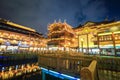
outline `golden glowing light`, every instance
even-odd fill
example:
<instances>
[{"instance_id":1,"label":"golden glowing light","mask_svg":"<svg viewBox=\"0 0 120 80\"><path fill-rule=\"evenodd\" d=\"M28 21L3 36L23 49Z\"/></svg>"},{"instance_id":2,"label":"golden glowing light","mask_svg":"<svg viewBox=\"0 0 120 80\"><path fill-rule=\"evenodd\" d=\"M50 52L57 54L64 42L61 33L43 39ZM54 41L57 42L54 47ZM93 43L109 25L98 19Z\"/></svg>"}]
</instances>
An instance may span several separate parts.
<instances>
[{"instance_id":1,"label":"golden glowing light","mask_svg":"<svg viewBox=\"0 0 120 80\"><path fill-rule=\"evenodd\" d=\"M119 27L115 26L109 29L111 30L109 31L114 32L119 30Z\"/></svg>"},{"instance_id":2,"label":"golden glowing light","mask_svg":"<svg viewBox=\"0 0 120 80\"><path fill-rule=\"evenodd\" d=\"M70 45L70 42L67 44Z\"/></svg>"},{"instance_id":3,"label":"golden glowing light","mask_svg":"<svg viewBox=\"0 0 120 80\"><path fill-rule=\"evenodd\" d=\"M8 21L7 24L12 25L12 26L20 28L31 31L36 32L34 29L23 26L22 26L18 24L13 23Z\"/></svg>"},{"instance_id":4,"label":"golden glowing light","mask_svg":"<svg viewBox=\"0 0 120 80\"><path fill-rule=\"evenodd\" d=\"M84 39L82 38L79 40L84 41Z\"/></svg>"}]
</instances>

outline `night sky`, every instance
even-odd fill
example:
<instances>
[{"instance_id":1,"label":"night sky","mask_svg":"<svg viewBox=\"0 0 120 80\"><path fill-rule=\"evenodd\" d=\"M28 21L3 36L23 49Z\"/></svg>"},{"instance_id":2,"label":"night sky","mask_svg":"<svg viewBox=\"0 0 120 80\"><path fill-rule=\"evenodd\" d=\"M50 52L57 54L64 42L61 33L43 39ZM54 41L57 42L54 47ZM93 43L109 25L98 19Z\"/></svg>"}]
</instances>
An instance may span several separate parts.
<instances>
[{"instance_id":1,"label":"night sky","mask_svg":"<svg viewBox=\"0 0 120 80\"><path fill-rule=\"evenodd\" d=\"M47 31L47 25L54 22L54 20L58 21L60 18L63 23L64 19L68 22L67 23L74 27L76 27L80 24L83 24L88 21L92 21L97 22L105 20L105 18L109 18L107 19L111 20L113 19L120 20L120 0L0 0L0 17L11 21L16 23L19 24L30 27L35 29L39 32L42 32L44 35Z\"/></svg>"}]
</instances>

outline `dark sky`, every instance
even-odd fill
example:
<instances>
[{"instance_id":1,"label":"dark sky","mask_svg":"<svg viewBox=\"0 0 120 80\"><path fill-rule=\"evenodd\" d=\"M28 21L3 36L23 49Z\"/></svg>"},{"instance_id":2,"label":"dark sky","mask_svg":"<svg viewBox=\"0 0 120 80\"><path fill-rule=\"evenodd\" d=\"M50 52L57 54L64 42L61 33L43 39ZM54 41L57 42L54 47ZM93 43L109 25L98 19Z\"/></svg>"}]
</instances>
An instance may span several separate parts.
<instances>
[{"instance_id":1,"label":"dark sky","mask_svg":"<svg viewBox=\"0 0 120 80\"><path fill-rule=\"evenodd\" d=\"M78 26L80 24L84 24L84 22L89 21L95 21L95 22L104 20L107 16L109 18L107 19L112 19L116 18L118 21L120 18L120 0L0 0L0 17L6 19L7 19L13 22L26 26L36 29L38 32L42 32L44 35L47 31L47 25L50 23L54 22L54 20L56 20L58 21L60 18L62 22L66 19L67 23L73 26L74 27Z\"/></svg>"}]
</instances>

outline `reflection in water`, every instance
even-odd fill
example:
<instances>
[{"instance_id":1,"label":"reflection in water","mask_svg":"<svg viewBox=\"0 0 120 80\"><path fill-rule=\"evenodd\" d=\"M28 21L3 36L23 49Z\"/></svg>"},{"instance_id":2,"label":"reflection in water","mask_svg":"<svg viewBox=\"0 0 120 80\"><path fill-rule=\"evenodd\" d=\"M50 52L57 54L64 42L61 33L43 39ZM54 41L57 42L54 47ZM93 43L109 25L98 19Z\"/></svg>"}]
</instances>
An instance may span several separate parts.
<instances>
[{"instance_id":1,"label":"reflection in water","mask_svg":"<svg viewBox=\"0 0 120 80\"><path fill-rule=\"evenodd\" d=\"M41 76L41 72L39 71L35 72L34 72L26 74L19 76L11 78L11 80L42 80Z\"/></svg>"},{"instance_id":2,"label":"reflection in water","mask_svg":"<svg viewBox=\"0 0 120 80\"><path fill-rule=\"evenodd\" d=\"M18 78L17 80L19 79L20 78L19 77L23 79L24 80L26 80L26 77L29 77L27 78L31 77L36 74L37 76L39 72L39 76L40 74L40 69L37 63L31 63L33 64L28 64L20 65L12 66L2 67L2 71L0 73L0 79L9 79Z\"/></svg>"}]
</instances>

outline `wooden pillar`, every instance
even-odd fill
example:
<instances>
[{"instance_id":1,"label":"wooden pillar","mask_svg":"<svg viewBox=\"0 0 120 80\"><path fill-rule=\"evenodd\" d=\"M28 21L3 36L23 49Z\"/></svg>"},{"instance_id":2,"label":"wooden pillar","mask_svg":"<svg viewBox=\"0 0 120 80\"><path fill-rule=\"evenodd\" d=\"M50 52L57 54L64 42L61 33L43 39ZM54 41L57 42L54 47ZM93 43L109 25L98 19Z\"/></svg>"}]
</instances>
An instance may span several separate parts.
<instances>
[{"instance_id":1,"label":"wooden pillar","mask_svg":"<svg viewBox=\"0 0 120 80\"><path fill-rule=\"evenodd\" d=\"M83 41L81 41L81 46L82 52L83 54Z\"/></svg>"},{"instance_id":2,"label":"wooden pillar","mask_svg":"<svg viewBox=\"0 0 120 80\"><path fill-rule=\"evenodd\" d=\"M89 37L87 32L86 36L87 34L87 52L89 55Z\"/></svg>"},{"instance_id":3,"label":"wooden pillar","mask_svg":"<svg viewBox=\"0 0 120 80\"><path fill-rule=\"evenodd\" d=\"M66 33L64 33L64 51L66 51L66 41L65 37Z\"/></svg>"},{"instance_id":4,"label":"wooden pillar","mask_svg":"<svg viewBox=\"0 0 120 80\"><path fill-rule=\"evenodd\" d=\"M80 45L79 38L79 34L78 37L78 52L80 52L79 49L80 48L79 43Z\"/></svg>"},{"instance_id":5,"label":"wooden pillar","mask_svg":"<svg viewBox=\"0 0 120 80\"><path fill-rule=\"evenodd\" d=\"M98 48L100 52L99 53L101 56L100 46L99 41L99 37L97 32L97 42Z\"/></svg>"},{"instance_id":6,"label":"wooden pillar","mask_svg":"<svg viewBox=\"0 0 120 80\"><path fill-rule=\"evenodd\" d=\"M112 31L112 37L113 45L115 56L117 56L116 52L116 48L115 37L114 33Z\"/></svg>"}]
</instances>

